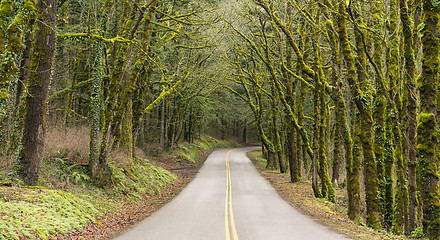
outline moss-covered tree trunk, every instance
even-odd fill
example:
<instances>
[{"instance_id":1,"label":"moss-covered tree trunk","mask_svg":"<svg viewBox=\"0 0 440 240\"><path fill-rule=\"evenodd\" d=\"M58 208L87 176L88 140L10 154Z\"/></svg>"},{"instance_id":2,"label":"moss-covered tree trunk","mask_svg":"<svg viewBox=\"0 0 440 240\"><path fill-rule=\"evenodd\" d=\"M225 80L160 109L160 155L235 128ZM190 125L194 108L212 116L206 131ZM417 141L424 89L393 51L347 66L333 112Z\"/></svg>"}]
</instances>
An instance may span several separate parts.
<instances>
[{"instance_id":1,"label":"moss-covered tree trunk","mask_svg":"<svg viewBox=\"0 0 440 240\"><path fill-rule=\"evenodd\" d=\"M332 177L331 181L333 186L336 187L338 184L340 176L340 166L342 161L341 150L342 141L341 140L342 135L341 134L345 126L343 121L346 121L345 110L345 101L343 98L340 88L341 67L342 63L341 59L339 46L337 37L334 28L333 21L327 21L326 24L327 29L326 34L330 45L331 51L331 59L332 63L331 68L331 73L332 85L334 86L333 91L330 96L335 104L335 119L333 143L333 156L332 173ZM326 6L322 10L325 17L329 19L337 20L337 14L333 13L331 17L329 16L328 9L333 7L331 1L326 1ZM352 147L350 142L347 152L351 154ZM351 162L351 155L348 160ZM349 136L350 140L351 141L351 136Z\"/></svg>"},{"instance_id":2,"label":"moss-covered tree trunk","mask_svg":"<svg viewBox=\"0 0 440 240\"><path fill-rule=\"evenodd\" d=\"M99 148L101 131L101 119L102 113L101 109L103 104L102 99L103 99L102 88L104 75L103 56L103 43L99 41L94 42L95 54L94 62L92 68L92 80L90 88L90 113L89 122L90 126L89 159L89 172L91 179L98 179L100 169L102 168L99 161ZM104 32L106 31L107 27L108 16L107 12L111 9L112 1L110 0L106 0L103 7L100 10L96 9L98 17L100 15L99 23L95 24ZM69 95L68 106L70 109L73 99L73 89L70 97ZM70 121L67 113L65 120L67 125L69 121ZM75 62L75 68L78 68L78 58Z\"/></svg>"},{"instance_id":3,"label":"moss-covered tree trunk","mask_svg":"<svg viewBox=\"0 0 440 240\"><path fill-rule=\"evenodd\" d=\"M404 230L408 228L408 191L406 177L406 171L407 167L404 161L403 143L402 142L403 139L401 126L402 103L400 82L397 81L399 74L399 54L398 39L395 39L396 43L390 44L391 47L389 53L392 60L386 62L390 62L389 71L390 95L394 97L394 107L390 109L388 115L391 119L389 127L392 129L393 141L395 152L395 170L397 174L397 184L395 204L397 206L393 206L395 210L393 214L394 218L393 232L398 235L402 234Z\"/></svg>"},{"instance_id":4,"label":"moss-covered tree trunk","mask_svg":"<svg viewBox=\"0 0 440 240\"><path fill-rule=\"evenodd\" d=\"M286 126L285 128L286 134L286 144L285 142L286 148L285 153L286 157L289 161L289 165L290 179L292 183L297 183L300 179L300 167L297 156L297 139L295 128L294 130L292 121L287 114L284 121ZM295 104L293 92L292 91L293 85L288 83L287 86L287 96L291 96L287 100L291 106L292 105Z\"/></svg>"},{"instance_id":5,"label":"moss-covered tree trunk","mask_svg":"<svg viewBox=\"0 0 440 240\"><path fill-rule=\"evenodd\" d=\"M408 205L408 194L406 178L406 165L403 158L404 153L403 150L401 123L402 108L401 87L401 83L399 79L400 64L399 47L399 40L398 36L400 32L400 27L398 23L399 19L399 10L397 0L392 0L390 3L390 16L388 26L388 33L396 36L394 37L391 35L388 46L389 46L386 57L387 59L387 74L390 90L389 95L392 97L387 116L387 118L390 118L388 126L392 131L393 138L389 141L393 141L395 162L397 177L397 188L395 194L392 190L391 194L396 195L396 206L391 207L396 210L392 214L392 219L388 219L388 221L394 220L393 227L393 232L396 234L401 234L403 229L407 229ZM392 182L388 184L394 184Z\"/></svg>"},{"instance_id":6,"label":"moss-covered tree trunk","mask_svg":"<svg viewBox=\"0 0 440 240\"><path fill-rule=\"evenodd\" d=\"M439 136L437 118L437 103L438 91L437 86L439 83L439 67L440 63L439 56L440 47L439 42L440 37L439 32L440 6L439 1L423 0L423 8L425 17L422 41L423 48L422 67L422 72L417 81L417 85L420 92L420 113L418 118L417 131L417 156L420 179L420 185L424 187L421 189L423 201L423 224L424 230L430 240L438 240L440 237L440 203L439 180L440 176L436 157L437 141Z\"/></svg>"},{"instance_id":7,"label":"moss-covered tree trunk","mask_svg":"<svg viewBox=\"0 0 440 240\"><path fill-rule=\"evenodd\" d=\"M335 123L334 131L333 144L333 154L332 173L332 177L331 181L333 186L336 187L338 186L340 175L341 150L340 145L341 147L341 142L340 125L337 123Z\"/></svg>"},{"instance_id":8,"label":"moss-covered tree trunk","mask_svg":"<svg viewBox=\"0 0 440 240\"><path fill-rule=\"evenodd\" d=\"M352 157L352 161L346 161L347 181L347 191L349 195L348 210L348 214L349 218L359 224L361 220L361 188L360 182L362 166L362 149L361 140L362 136L361 125L360 120L361 122L359 111L355 110L354 117L353 132Z\"/></svg>"},{"instance_id":9,"label":"moss-covered tree trunk","mask_svg":"<svg viewBox=\"0 0 440 240\"><path fill-rule=\"evenodd\" d=\"M394 145L394 134L392 130L394 124L396 123L391 115L395 114L394 110L391 105L388 104L386 107L386 122L385 129L384 154L384 162L383 197L383 220L384 226L387 230L391 230L395 216L394 213L394 203L395 199L394 178L395 149L393 143Z\"/></svg>"},{"instance_id":10,"label":"moss-covered tree trunk","mask_svg":"<svg viewBox=\"0 0 440 240\"><path fill-rule=\"evenodd\" d=\"M329 176L328 170L328 166L326 154L326 145L327 141L326 136L326 120L328 116L327 110L325 89L324 84L321 83L320 92L320 120L319 129L320 133L319 140L319 170L322 182L321 189L322 197L327 197L328 201L335 202L335 196L334 189Z\"/></svg>"},{"instance_id":11,"label":"moss-covered tree trunk","mask_svg":"<svg viewBox=\"0 0 440 240\"><path fill-rule=\"evenodd\" d=\"M300 86L300 91L298 99L297 107L298 115L298 125L303 128L305 116L304 115L304 106L306 91L306 87L302 82ZM307 177L307 174L309 167L308 161L305 148L306 148L305 144L303 144L303 140L297 134L297 158L300 165L302 161L304 171Z\"/></svg>"},{"instance_id":12,"label":"moss-covered tree trunk","mask_svg":"<svg viewBox=\"0 0 440 240\"><path fill-rule=\"evenodd\" d=\"M355 63L351 51L351 46L347 34L346 21L345 17L347 16L345 1L339 1L339 7L338 30L339 40L341 48L347 68L347 78L352 96L357 108L360 113L362 133L361 141L362 145L364 161L364 177L366 196L367 225L375 229L378 229L380 225L379 218L379 208L377 198L378 185L377 172L373 147L372 125L373 123L371 107L371 92L368 91L371 89L370 83L361 79L356 79L356 74Z\"/></svg>"},{"instance_id":13,"label":"moss-covered tree trunk","mask_svg":"<svg viewBox=\"0 0 440 240\"><path fill-rule=\"evenodd\" d=\"M416 208L417 210L416 175L416 134L417 104L417 92L415 84L415 63L413 47L413 32L411 28L411 16L408 8L408 4L406 0L400 0L400 18L402 23L403 39L404 49L403 53L405 64L403 74L404 86L403 91L406 108L402 114L405 114L405 118L402 118L402 124L407 124L407 129L404 142L407 150L408 150L408 157L407 161L408 167L408 193L409 197L408 210L408 228L406 232L407 234L412 232L416 229L417 215Z\"/></svg>"},{"instance_id":14,"label":"moss-covered tree trunk","mask_svg":"<svg viewBox=\"0 0 440 240\"><path fill-rule=\"evenodd\" d=\"M386 211L385 206L387 202L385 198L385 178L384 173L385 139L385 117L386 103L385 90L381 83L383 76L383 53L384 53L382 36L384 31L384 20L383 5L381 1L376 3L373 3L371 8L373 16L372 27L375 27L380 34L372 34L372 38L374 50L373 51L373 59L377 68L377 72L375 72L374 80L375 88L375 93L373 105L374 131L374 151L376 159L378 176L380 211L384 216Z\"/></svg>"},{"instance_id":15,"label":"moss-covered tree trunk","mask_svg":"<svg viewBox=\"0 0 440 240\"><path fill-rule=\"evenodd\" d=\"M57 9L57 0L42 0L37 3L38 18L36 25L35 40L33 46L33 52L30 65L31 71L28 86L28 93L26 97L26 112L24 124L23 145L19 157L20 168L18 170L25 183L29 185L33 185L37 183L43 158L45 137L46 131L47 98L52 71L52 66L56 40L55 29Z\"/></svg>"},{"instance_id":16,"label":"moss-covered tree trunk","mask_svg":"<svg viewBox=\"0 0 440 240\"><path fill-rule=\"evenodd\" d=\"M35 0L27 0L19 3L12 1L1 1L0 4L0 82L0 154L3 154L7 144L10 140L9 137L10 133L6 132L6 130L10 124L8 122L9 115L7 109L12 101L11 97L11 88L13 85L13 78L19 69L20 64L20 60L24 46L23 39L27 31L32 31L32 28L26 29L32 26L27 23L33 22L35 15ZM15 17L15 18L11 20L12 13L15 7L19 10Z\"/></svg>"},{"instance_id":17,"label":"moss-covered tree trunk","mask_svg":"<svg viewBox=\"0 0 440 240\"><path fill-rule=\"evenodd\" d=\"M304 112L304 107L306 95L308 88L302 81L299 87L299 91L296 108L297 110L297 115L298 123L299 127L303 128L305 119ZM303 139L299 136L297 131L297 158L300 167L302 161L304 171L306 176L309 171L309 167L308 160L306 152L307 147L307 143L303 143ZM309 38L303 39L301 45L304 51L308 47L309 43ZM304 74L301 74L301 70L299 65L297 65L297 73L304 76ZM305 59L305 63L307 64L308 55L306 50ZM301 170L300 173L301 175Z\"/></svg>"},{"instance_id":18,"label":"moss-covered tree trunk","mask_svg":"<svg viewBox=\"0 0 440 240\"><path fill-rule=\"evenodd\" d=\"M317 84L315 84L315 91L318 91L318 98L319 110L317 113L319 120L319 148L318 152L319 160L319 165L318 169L321 180L321 193L322 197L327 197L330 201L334 202L335 200L334 191L328 171L328 166L326 152L326 121L328 116L326 100L326 91L325 87L327 84L326 80L325 75L322 68L322 58L321 51L319 47L320 43L319 41L319 36L315 40L313 48L314 48L316 69L317 76L315 80ZM315 34L316 37L319 34Z\"/></svg>"},{"instance_id":19,"label":"moss-covered tree trunk","mask_svg":"<svg viewBox=\"0 0 440 240\"><path fill-rule=\"evenodd\" d=\"M276 151L274 155L275 167L277 170L278 168L281 173L286 173L286 168L283 160L282 153L281 136L280 138L278 119L279 112L278 103L276 96L276 91L275 86L273 86L272 93L275 99L271 99L272 113L271 119L272 137L272 142L275 143L275 151ZM276 81L278 80L274 80L272 81Z\"/></svg>"},{"instance_id":20,"label":"moss-covered tree trunk","mask_svg":"<svg viewBox=\"0 0 440 240\"><path fill-rule=\"evenodd\" d=\"M99 161L100 169L98 173L94 178L100 185L105 184L109 181L110 173L107 164L107 158L112 146L114 146L115 135L120 135L120 128L125 110L124 101L129 101L130 96L126 98L126 94L130 86L127 79L131 78L129 73L131 65L127 65L127 57L131 57L131 47L127 44L123 44L118 47L116 62L112 74L111 80L108 87L109 91L106 101L102 131L102 135L99 152ZM133 25L134 16L138 9L135 1L132 7L128 1L123 1L123 13L121 19L121 24L123 27L121 31L123 37L128 38L133 38L129 35Z\"/></svg>"},{"instance_id":21,"label":"moss-covered tree trunk","mask_svg":"<svg viewBox=\"0 0 440 240\"><path fill-rule=\"evenodd\" d=\"M314 194L315 197L318 198L322 197L321 192L319 188L318 176L319 162L319 83L317 77L319 76L315 76L314 80L315 82L313 92L313 117L314 119L313 124L314 122L313 129L313 156L311 165L312 181L312 187Z\"/></svg>"},{"instance_id":22,"label":"moss-covered tree trunk","mask_svg":"<svg viewBox=\"0 0 440 240\"><path fill-rule=\"evenodd\" d=\"M331 96L335 105L335 120L336 118L334 137L334 157L333 177L332 181L335 186L338 175L338 165L340 154L341 137L342 137L345 149L345 161L348 202L348 215L350 219L359 222L360 220L360 208L361 204L360 193L360 176L359 172L360 162L360 151L356 156L357 162L353 157L353 141L347 121L346 112L346 104L342 92L343 84L340 76L342 63L338 41L338 37L334 31L334 27L332 22L327 22L327 32L330 44L332 55L332 83L334 87ZM338 21L338 14L334 12L332 17L334 21ZM326 7L331 8L333 7L330 2L326 2ZM328 15L327 10L323 10L326 15ZM359 123L359 119L355 122Z\"/></svg>"},{"instance_id":23,"label":"moss-covered tree trunk","mask_svg":"<svg viewBox=\"0 0 440 240\"><path fill-rule=\"evenodd\" d=\"M96 52L95 59L92 71L92 75L93 81L91 84L90 93L90 115L89 119L90 125L90 140L89 147L90 151L89 156L89 172L92 178L96 178L98 175L99 158L98 160L99 146L100 127L101 107L101 93L103 78L102 55L102 43L98 41L95 45Z\"/></svg>"},{"instance_id":24,"label":"moss-covered tree trunk","mask_svg":"<svg viewBox=\"0 0 440 240\"><path fill-rule=\"evenodd\" d=\"M7 24L10 19L12 11L14 10L14 1L12 0L3 0L1 1L0 2L0 39L5 39L6 32L7 26L9 24ZM0 56L3 55L4 49L3 41L0 45Z\"/></svg>"},{"instance_id":25,"label":"moss-covered tree trunk","mask_svg":"<svg viewBox=\"0 0 440 240\"><path fill-rule=\"evenodd\" d=\"M20 59L24 47L23 40L26 30L30 31L33 29L26 29L29 27L28 23L34 18L35 4L35 0L28 0L22 2L17 14L12 22L8 27L6 19L10 17L5 14L10 14L13 9L13 5L12 1L1 1L0 18L0 33L1 38L0 44L2 47L0 54L1 59L0 66L0 111L3 111L5 99L8 99L10 93L11 81L16 72L19 68ZM7 38L5 46L3 43Z\"/></svg>"},{"instance_id":26,"label":"moss-covered tree trunk","mask_svg":"<svg viewBox=\"0 0 440 240\"><path fill-rule=\"evenodd\" d=\"M11 156L11 155L16 153L17 148L19 147L20 141L23 131L23 125L25 110L25 104L24 100L25 95L26 85L28 81L30 72L29 69L31 58L31 52L33 36L32 35L35 18L35 15L28 24L28 31L25 35L25 40L24 42L25 48L21 57L19 74L18 78L20 79L16 83L15 93L14 114L10 117L12 121L13 127L11 131L11 134L8 140L7 153L6 151L7 156ZM0 129L2 129L1 125Z\"/></svg>"},{"instance_id":27,"label":"moss-covered tree trunk","mask_svg":"<svg viewBox=\"0 0 440 240\"><path fill-rule=\"evenodd\" d=\"M294 124L291 119L288 115L285 116L286 132L286 156L288 157L289 161L290 178L292 183L295 183L299 181L301 175L299 157L298 159L297 151L298 143L296 142L301 140L297 135L293 125ZM287 103L291 106L296 106L295 92L296 88L296 83L289 74L283 71L283 78L285 79L286 91L286 99ZM286 61L287 67L292 70L292 55L291 51L288 47L285 51L287 52ZM290 13L290 4L287 11ZM296 109L296 107L293 108Z\"/></svg>"},{"instance_id":28,"label":"moss-covered tree trunk","mask_svg":"<svg viewBox=\"0 0 440 240\"><path fill-rule=\"evenodd\" d=\"M319 150L319 91L316 87L313 93L313 95L314 101L313 99L314 105L314 120L313 141L313 145L312 172L312 187L314 194L315 197L318 198L322 197L319 187L318 178L318 174L319 154L318 156Z\"/></svg>"}]
</instances>

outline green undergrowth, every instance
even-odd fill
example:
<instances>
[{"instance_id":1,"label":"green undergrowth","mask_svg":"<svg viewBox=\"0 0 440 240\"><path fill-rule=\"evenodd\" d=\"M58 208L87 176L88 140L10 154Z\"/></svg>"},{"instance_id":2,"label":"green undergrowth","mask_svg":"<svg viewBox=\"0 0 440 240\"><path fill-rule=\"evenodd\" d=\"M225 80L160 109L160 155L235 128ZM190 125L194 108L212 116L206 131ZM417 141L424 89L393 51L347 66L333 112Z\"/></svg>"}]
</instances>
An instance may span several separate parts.
<instances>
[{"instance_id":1,"label":"green undergrowth","mask_svg":"<svg viewBox=\"0 0 440 240\"><path fill-rule=\"evenodd\" d=\"M206 151L219 148L226 148L235 146L235 143L227 140L219 140L209 136L202 136L200 139L191 144L184 142L186 143L179 144L177 158L176 156L176 161L187 160L193 163L199 162L203 155L203 151Z\"/></svg>"},{"instance_id":2,"label":"green undergrowth","mask_svg":"<svg viewBox=\"0 0 440 240\"><path fill-rule=\"evenodd\" d=\"M142 197L146 197L160 193L162 188L176 179L175 175L142 159L137 158L130 164L121 165L115 164L109 164L112 173L111 184L103 188L96 187L91 181L88 175L87 165L75 163L71 163L66 159L53 157L46 159L40 179L39 187L25 187L18 179L6 174L0 175L0 180L14 183L12 187L8 186L0 186L0 239L49 239L54 233L63 234L73 230L80 230L88 223L99 222L99 218L105 214L114 212L121 208L123 201L127 200L134 201Z\"/></svg>"},{"instance_id":3,"label":"green undergrowth","mask_svg":"<svg viewBox=\"0 0 440 240\"><path fill-rule=\"evenodd\" d=\"M250 157L249 158L253 159L259 164L262 166L265 166L267 160L262 157L262 155L261 151L251 151L253 152L249 152L246 154Z\"/></svg>"},{"instance_id":4,"label":"green undergrowth","mask_svg":"<svg viewBox=\"0 0 440 240\"><path fill-rule=\"evenodd\" d=\"M164 185L172 182L178 178L175 175L164 169L147 162L139 158L135 158L132 165L126 166L119 166L115 164L110 164L112 172L111 182L113 187L116 192L127 196L138 198L145 195L150 195L159 194Z\"/></svg>"},{"instance_id":5,"label":"green undergrowth","mask_svg":"<svg viewBox=\"0 0 440 240\"><path fill-rule=\"evenodd\" d=\"M93 195L87 193L69 192L61 190L47 189L42 187L36 188L14 187L0 187L1 196L0 203L0 239L47 239L56 232L63 234L74 229L81 230L88 222L96 222L99 217L104 213L117 206L117 203L103 196Z\"/></svg>"}]
</instances>

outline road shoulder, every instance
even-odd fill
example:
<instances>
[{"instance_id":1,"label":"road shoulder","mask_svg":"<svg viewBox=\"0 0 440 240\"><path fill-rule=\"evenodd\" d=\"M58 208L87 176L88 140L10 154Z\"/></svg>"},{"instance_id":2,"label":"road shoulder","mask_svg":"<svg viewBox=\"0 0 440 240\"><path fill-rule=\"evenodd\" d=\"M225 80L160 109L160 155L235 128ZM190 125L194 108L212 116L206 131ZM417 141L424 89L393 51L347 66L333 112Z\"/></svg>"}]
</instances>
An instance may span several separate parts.
<instances>
[{"instance_id":1,"label":"road shoulder","mask_svg":"<svg viewBox=\"0 0 440 240\"><path fill-rule=\"evenodd\" d=\"M248 152L247 155L251 160L259 172L277 191L284 200L288 202L298 210L304 214L309 216L314 220L337 232L345 235L353 239L366 240L406 239L401 237L388 235L385 233L377 232L364 226L357 225L346 216L346 207L344 207L344 201L343 190L337 191L337 202L336 204L320 199L314 198L311 183L307 182L291 183L288 174L281 174L277 171L269 170L265 168L265 160L261 158L261 151L255 151L253 152Z\"/></svg>"}]
</instances>

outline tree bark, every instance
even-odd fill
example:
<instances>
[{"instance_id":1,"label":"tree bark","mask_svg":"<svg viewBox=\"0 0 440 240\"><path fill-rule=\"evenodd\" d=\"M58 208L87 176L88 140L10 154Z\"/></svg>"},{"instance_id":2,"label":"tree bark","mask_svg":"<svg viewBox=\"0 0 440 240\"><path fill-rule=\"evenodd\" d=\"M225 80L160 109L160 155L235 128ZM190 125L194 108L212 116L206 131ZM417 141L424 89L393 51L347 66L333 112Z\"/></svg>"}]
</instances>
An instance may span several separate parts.
<instances>
[{"instance_id":1,"label":"tree bark","mask_svg":"<svg viewBox=\"0 0 440 240\"><path fill-rule=\"evenodd\" d=\"M422 43L423 47L422 66L422 72L417 82L420 93L420 110L417 127L417 153L421 186L424 186L421 190L423 201L423 224L424 230L430 240L438 240L440 237L440 200L439 183L438 162L436 158L436 154L438 134L437 111L437 103L438 91L437 86L439 83L439 71L438 66L440 65L439 54L440 47L439 42L439 23L440 7L437 2L435 7L432 0L423 0L423 7L425 15Z\"/></svg>"},{"instance_id":2,"label":"tree bark","mask_svg":"<svg viewBox=\"0 0 440 240\"><path fill-rule=\"evenodd\" d=\"M340 1L339 5L338 32L341 49L347 66L347 78L352 96L356 105L356 106L360 113L362 133L361 141L363 150L364 162L364 178L366 195L367 225L375 229L378 229L380 225L379 220L378 204L377 197L378 185L377 172L373 147L372 125L373 123L372 112L370 106L371 96L371 92L363 91L365 89L371 89L368 82L361 79L355 80L356 71L350 45L347 34L346 23L345 17L347 16L345 1Z\"/></svg>"},{"instance_id":3,"label":"tree bark","mask_svg":"<svg viewBox=\"0 0 440 240\"><path fill-rule=\"evenodd\" d=\"M98 176L99 164L98 154L99 150L100 120L101 112L101 91L103 79L102 58L102 43L98 41L95 45L96 50L95 61L93 66L92 75L93 81L91 85L90 94L90 115L89 119L90 125L90 140L89 147L90 151L89 160L89 172L92 179L97 179Z\"/></svg>"},{"instance_id":4,"label":"tree bark","mask_svg":"<svg viewBox=\"0 0 440 240\"><path fill-rule=\"evenodd\" d=\"M33 48L33 53L30 66L31 70L28 86L28 94L26 98L26 107L27 111L25 117L23 139L23 147L20 153L19 158L20 167L19 172L25 183L29 185L35 185L38 180L43 158L45 136L46 132L47 98L52 71L52 66L56 40L55 29L57 9L57 0L40 0L37 5L37 9L39 13L36 27L35 40Z\"/></svg>"},{"instance_id":5,"label":"tree bark","mask_svg":"<svg viewBox=\"0 0 440 240\"><path fill-rule=\"evenodd\" d=\"M404 72L403 77L404 75L405 86L403 90L406 108L404 121L407 125L407 131L405 135L405 145L408 150L408 189L409 201L408 206L409 210L408 228L406 234L413 232L416 228L417 216L416 208L417 210L416 175L416 139L417 99L417 94L415 84L415 63L413 47L413 32L410 25L411 19L408 8L407 0L400 0L400 16L402 24L404 51L403 55L405 60Z\"/></svg>"}]
</instances>

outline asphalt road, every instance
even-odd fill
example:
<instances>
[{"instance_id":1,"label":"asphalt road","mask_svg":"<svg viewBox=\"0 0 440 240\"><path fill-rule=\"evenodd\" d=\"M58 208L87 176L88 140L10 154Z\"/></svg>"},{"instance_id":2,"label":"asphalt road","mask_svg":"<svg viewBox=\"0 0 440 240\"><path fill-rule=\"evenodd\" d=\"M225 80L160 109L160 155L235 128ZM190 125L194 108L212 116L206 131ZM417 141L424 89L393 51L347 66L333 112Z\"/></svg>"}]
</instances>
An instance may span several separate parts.
<instances>
[{"instance_id":1,"label":"asphalt road","mask_svg":"<svg viewBox=\"0 0 440 240\"><path fill-rule=\"evenodd\" d=\"M315 222L297 211L280 197L276 191L266 180L261 177L251 162L246 156L246 152L257 148L249 148L245 149L226 149L214 151L208 158L193 181L172 201L148 218L114 239L121 240L217 240L284 240L336 240L349 239L341 235L333 232Z\"/></svg>"}]
</instances>

